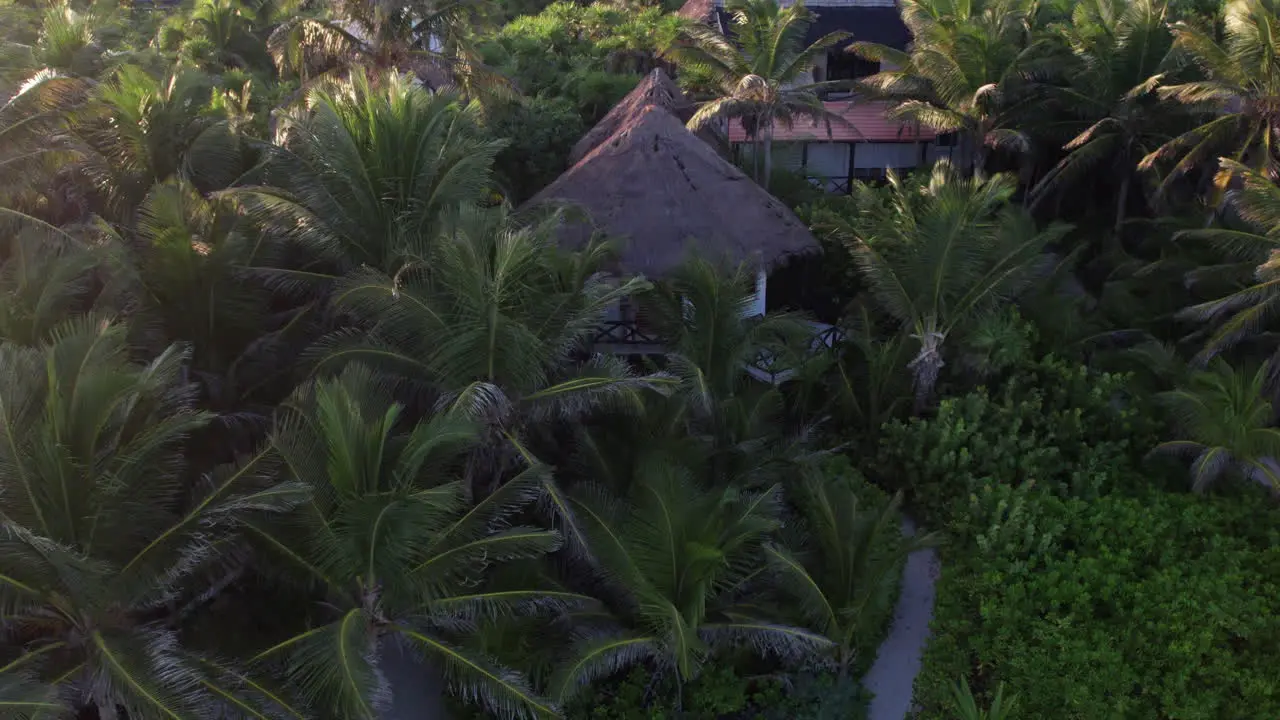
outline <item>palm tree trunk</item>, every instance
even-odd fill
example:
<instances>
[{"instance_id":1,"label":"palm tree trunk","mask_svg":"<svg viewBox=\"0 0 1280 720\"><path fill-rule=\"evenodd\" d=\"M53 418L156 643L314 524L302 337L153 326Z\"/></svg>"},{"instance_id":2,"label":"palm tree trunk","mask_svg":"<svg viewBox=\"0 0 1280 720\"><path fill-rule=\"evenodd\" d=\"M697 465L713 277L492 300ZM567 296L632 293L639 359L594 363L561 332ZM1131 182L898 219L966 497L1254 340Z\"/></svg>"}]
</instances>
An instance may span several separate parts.
<instances>
[{"instance_id":1,"label":"palm tree trunk","mask_svg":"<svg viewBox=\"0 0 1280 720\"><path fill-rule=\"evenodd\" d=\"M914 372L915 398L913 413L919 415L929 406L941 369L945 364L941 354L941 346L946 337L946 333L938 329L936 318L930 318L925 322L917 324L917 332L914 336L922 344L919 353L907 366Z\"/></svg>"},{"instance_id":2,"label":"palm tree trunk","mask_svg":"<svg viewBox=\"0 0 1280 720\"><path fill-rule=\"evenodd\" d=\"M986 179L986 168L989 151L983 138L979 137L974 140L977 144L974 150L972 174L976 177L982 179Z\"/></svg>"},{"instance_id":3,"label":"palm tree trunk","mask_svg":"<svg viewBox=\"0 0 1280 720\"><path fill-rule=\"evenodd\" d=\"M764 143L764 174L762 186L767 192L769 189L772 171L772 124L765 130Z\"/></svg>"},{"instance_id":4,"label":"palm tree trunk","mask_svg":"<svg viewBox=\"0 0 1280 720\"><path fill-rule=\"evenodd\" d=\"M762 144L760 135L758 131L753 135L752 160L752 178L759 184L760 182L760 171Z\"/></svg>"},{"instance_id":5,"label":"palm tree trunk","mask_svg":"<svg viewBox=\"0 0 1280 720\"><path fill-rule=\"evenodd\" d=\"M975 145L972 149L973 156L972 160L973 166L971 170L972 175L980 179L986 179L986 167L989 154L989 148L986 143L986 138L989 131L984 120L977 120L976 125L970 126L973 128L972 139Z\"/></svg>"},{"instance_id":6,"label":"palm tree trunk","mask_svg":"<svg viewBox=\"0 0 1280 720\"><path fill-rule=\"evenodd\" d=\"M1126 208L1131 179L1131 174L1126 170L1122 179L1119 191L1119 196L1117 201L1113 234L1118 240L1121 230L1125 217Z\"/></svg>"},{"instance_id":7,"label":"palm tree trunk","mask_svg":"<svg viewBox=\"0 0 1280 720\"><path fill-rule=\"evenodd\" d=\"M915 375L915 395L912 414L919 415L929 407L941 368L944 364L937 352L929 354L923 352L909 364Z\"/></svg>"}]
</instances>

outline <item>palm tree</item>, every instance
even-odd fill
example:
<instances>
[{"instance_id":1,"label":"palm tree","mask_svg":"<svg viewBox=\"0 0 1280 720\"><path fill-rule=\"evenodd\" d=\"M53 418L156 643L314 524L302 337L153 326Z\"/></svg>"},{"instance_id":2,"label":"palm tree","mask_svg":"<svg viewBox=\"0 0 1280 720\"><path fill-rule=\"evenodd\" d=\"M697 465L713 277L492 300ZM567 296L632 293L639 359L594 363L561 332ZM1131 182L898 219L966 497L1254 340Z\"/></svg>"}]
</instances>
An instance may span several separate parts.
<instances>
[{"instance_id":1,"label":"palm tree","mask_svg":"<svg viewBox=\"0 0 1280 720\"><path fill-rule=\"evenodd\" d=\"M1060 31L1071 52L1072 68L1065 76L1069 84L1050 89L1085 128L1064 145L1068 153L1034 188L1032 206L1065 187L1074 187L1100 170L1119 181L1114 217L1114 231L1118 234L1125 220L1137 162L1169 137L1160 130L1168 109L1158 101L1157 86L1176 67L1172 36L1167 23L1167 3L1163 0L1091 0L1075 5L1071 24Z\"/></svg>"},{"instance_id":2,"label":"palm tree","mask_svg":"<svg viewBox=\"0 0 1280 720\"><path fill-rule=\"evenodd\" d=\"M505 78L483 64L471 34L485 20L486 4L459 0L413 0L395 5L351 0L340 3L333 17L295 16L279 25L267 39L267 46L281 74L300 77L305 84L329 77L354 77L353 70L371 68L378 72L410 72L435 90L451 84L468 97L476 98L486 94L509 95L509 85Z\"/></svg>"},{"instance_id":3,"label":"palm tree","mask_svg":"<svg viewBox=\"0 0 1280 720\"><path fill-rule=\"evenodd\" d=\"M897 102L889 117L920 123L940 133L960 133L971 141L973 155L969 164L976 173L985 173L990 148L1006 148L1022 153L1030 151L1030 138L1018 128L1020 115L1034 99L1028 79L1045 72L1048 66L1046 47L1033 34L1035 4L1026 0L902 0L902 17L914 39L909 52L874 43L856 42L848 49L868 60L894 66L861 81L860 86L871 95Z\"/></svg>"},{"instance_id":4,"label":"palm tree","mask_svg":"<svg viewBox=\"0 0 1280 720\"><path fill-rule=\"evenodd\" d=\"M897 577L908 554L937 543L937 536L932 534L905 541L900 535L901 491L882 509L864 507L848 478L830 479L809 476L796 486L794 499L804 524L794 533L803 539L788 548L773 543L765 549L770 564L777 575L775 585L789 602L783 605L796 607L805 625L827 636L838 674L843 679L853 668L859 643L865 643L892 614Z\"/></svg>"},{"instance_id":5,"label":"palm tree","mask_svg":"<svg viewBox=\"0 0 1280 720\"><path fill-rule=\"evenodd\" d=\"M272 437L290 477L310 489L309 499L290 518L252 528L265 556L278 558L286 572L312 589L320 602L307 619L307 629L269 647L253 659L265 669L278 669L317 712L351 718L375 718L397 688L387 687L378 664L393 643L403 644L443 669L453 691L503 717L542 717L554 714L554 706L537 696L521 676L466 648L461 642L483 618L583 600L578 596L532 588L492 584L492 570L519 560L539 557L560 547L560 536L555 531L512 524L518 512L539 497L537 470L530 470L473 505L467 484L456 475L458 454L476 439L475 427L450 415L441 415L413 424L386 391L386 382L365 368L351 366L337 378L300 389L288 403Z\"/></svg>"},{"instance_id":6,"label":"palm tree","mask_svg":"<svg viewBox=\"0 0 1280 720\"><path fill-rule=\"evenodd\" d=\"M66 112L84 101L89 86L85 81L48 70L42 70L30 76L13 96L0 105L0 221L20 221L53 229L49 224L34 217L30 213L41 214L51 208L46 187L60 166L72 161L78 156L76 146L67 133Z\"/></svg>"},{"instance_id":7,"label":"palm tree","mask_svg":"<svg viewBox=\"0 0 1280 720\"><path fill-rule=\"evenodd\" d=\"M238 446L246 437L255 445L267 429L272 409L293 385L294 366L313 333L314 304L272 310L270 295L262 283L244 270L254 264L253 254L258 240L237 216L232 202L205 199L189 183L173 180L155 186L139 208L133 231L117 238L112 287L116 306L129 309L134 345L153 351L177 340L190 344L191 355L187 373L199 385L201 407L221 413L210 428L221 431L210 438L221 452Z\"/></svg>"},{"instance_id":8,"label":"palm tree","mask_svg":"<svg viewBox=\"0 0 1280 720\"><path fill-rule=\"evenodd\" d=\"M75 133L88 149L82 168L99 196L101 212L108 220L126 226L132 222L132 215L155 183L182 175L194 178L211 178L227 183L240 174L242 160L234 146L228 146L224 125L206 111L211 95L212 79L197 70L177 66L160 79L135 66L119 67L110 80L97 86L93 98L75 119Z\"/></svg>"},{"instance_id":9,"label":"palm tree","mask_svg":"<svg viewBox=\"0 0 1280 720\"><path fill-rule=\"evenodd\" d=\"M248 216L280 242L271 261L258 254L258 265L274 264L271 274L277 288L310 288L316 284L328 284L345 273L365 266L391 274L407 263L423 260L457 209L480 203L491 184L493 159L504 144L484 137L480 128L478 105L460 103L454 95L429 93L394 73L374 86L359 75L347 87L331 92L312 90L308 96L308 110L283 122L258 185L237 188L228 193L240 202Z\"/></svg>"},{"instance_id":10,"label":"palm tree","mask_svg":"<svg viewBox=\"0 0 1280 720\"><path fill-rule=\"evenodd\" d=\"M103 258L77 244L48 238L41 233L17 232L4 246L5 261L0 266L0 342L35 347L47 342L66 320L78 311L92 305L93 272Z\"/></svg>"},{"instance_id":11,"label":"palm tree","mask_svg":"<svg viewBox=\"0 0 1280 720\"><path fill-rule=\"evenodd\" d=\"M44 14L40 38L34 49L33 58L38 65L64 72L85 76L93 75L93 47L95 43L94 26L102 20L89 13L76 12L69 2L51 4Z\"/></svg>"},{"instance_id":12,"label":"palm tree","mask_svg":"<svg viewBox=\"0 0 1280 720\"><path fill-rule=\"evenodd\" d=\"M672 384L665 376L636 377L621 360L587 355L585 346L609 306L647 287L641 279L616 283L606 280L601 269L610 255L608 246L592 244L575 253L556 248L554 233L560 220L553 216L532 227L521 227L501 211L474 211L458 219L453 236L441 238L432 254L389 275L371 270L354 273L335 289L334 307L364 321L359 328L333 334L315 350L321 370L328 371L353 361L368 363L412 382L418 389L478 421L483 438L469 474L479 487L490 487L528 463L529 444L536 439L539 427L580 421L600 407L637 407L644 392Z\"/></svg>"},{"instance_id":13,"label":"palm tree","mask_svg":"<svg viewBox=\"0 0 1280 720\"><path fill-rule=\"evenodd\" d=\"M944 362L943 347L952 334L988 310L1014 299L1036 275L1036 265L1047 245L1065 234L1069 227L1057 223L1041 231L1024 209L1010 204L1017 182L1008 175L962 179L946 161L938 162L924 185L890 175L888 203L882 202L876 191L865 186L858 188L864 210L853 220L844 221L832 230L846 240L875 303L921 345L918 353L908 366L914 371L917 412L927 405Z\"/></svg>"},{"instance_id":14,"label":"palm tree","mask_svg":"<svg viewBox=\"0 0 1280 720\"><path fill-rule=\"evenodd\" d=\"M799 393L795 402L802 412L818 417L827 417L839 427L874 430L908 410L912 377L906 366L911 357L908 339L900 335L884 338L877 327L875 313L865 302L858 302L846 312L840 323L840 338L826 351L814 354L802 367L803 371L797 378Z\"/></svg>"},{"instance_id":15,"label":"palm tree","mask_svg":"<svg viewBox=\"0 0 1280 720\"><path fill-rule=\"evenodd\" d=\"M1178 157L1178 161L1160 184L1159 191L1163 192L1171 182L1195 167L1221 155L1272 176L1277 172L1275 149L1280 141L1280 107L1275 98L1280 95L1280 50L1272 39L1280 24L1280 5L1274 0L1229 0L1224 9L1225 35L1220 43L1211 32L1184 21L1175 24L1173 30L1178 46L1196 62L1206 75L1206 79L1171 85L1160 89L1161 96L1189 107L1211 113L1214 119L1167 142L1143 158L1139 167L1149 169L1162 159ZM1218 173L1215 183L1217 193L1224 191L1232 175Z\"/></svg>"},{"instance_id":16,"label":"palm tree","mask_svg":"<svg viewBox=\"0 0 1280 720\"><path fill-rule=\"evenodd\" d=\"M643 662L674 681L679 705L681 689L717 651L741 644L758 653L775 654L788 659L802 659L829 647L831 642L818 633L773 622L766 613L742 603L764 571L763 545L778 525L778 487L754 494L733 489L701 490L676 467L670 465L637 486L629 499L613 500L602 494L576 499L573 504L587 532L590 553L608 585L602 594L613 613L604 622L580 626L575 649L552 681L552 693L565 701L590 682Z\"/></svg>"},{"instance_id":17,"label":"palm tree","mask_svg":"<svg viewBox=\"0 0 1280 720\"><path fill-rule=\"evenodd\" d=\"M803 452L804 427L790 437L784 423L785 396L777 379L791 377L806 361L816 330L799 316L786 313L752 314L756 274L746 262L727 268L696 257L687 260L656 286L656 292L641 299L666 347L665 358L668 370L680 382L670 397L684 421L677 426L671 425L678 434L696 436L702 443L707 483L716 484L751 484L768 486L793 470L790 461ZM751 373L764 367L776 381L766 382Z\"/></svg>"},{"instance_id":18,"label":"palm tree","mask_svg":"<svg viewBox=\"0 0 1280 720\"><path fill-rule=\"evenodd\" d=\"M214 589L245 522L287 509L301 499L297 485L271 483L271 454L263 451L236 465L199 476L183 462L183 439L209 422L210 416L192 409L189 388L178 380L186 354L175 345L144 366L129 362L124 327L88 316L65 323L37 348L0 342L0 364L6 375L0 383L0 545L0 601L4 608L5 648L0 683L5 709L32 716L97 710L107 717L121 708L132 718L193 717L227 704L249 707L265 698L245 699L229 666L179 645L176 628L186 611Z\"/></svg>"},{"instance_id":19,"label":"palm tree","mask_svg":"<svg viewBox=\"0 0 1280 720\"><path fill-rule=\"evenodd\" d=\"M219 72L226 68L253 69L272 69L272 61L261 38L257 34L261 22L272 22L273 9L259 4L257 9L239 0L199 0L188 17L182 18L182 25L177 31L186 38L182 48L183 55L199 62L211 72Z\"/></svg>"},{"instance_id":20,"label":"palm tree","mask_svg":"<svg viewBox=\"0 0 1280 720\"><path fill-rule=\"evenodd\" d=\"M1223 157L1220 175L1240 177L1241 187L1230 194L1231 204L1237 214L1249 227L1242 229L1220 227L1180 232L1175 238L1182 240L1205 240L1225 256L1226 264L1213 268L1199 268L1196 272L1203 275L1206 270L1248 270L1248 276L1242 278L1241 287L1223 297L1194 305L1181 311L1180 318L1203 324L1208 335L1196 360L1201 364L1243 342L1247 342L1264 334L1280 305L1280 268L1276 254L1280 247L1280 189L1265 174Z\"/></svg>"},{"instance_id":21,"label":"palm tree","mask_svg":"<svg viewBox=\"0 0 1280 720\"><path fill-rule=\"evenodd\" d=\"M783 8L773 0L732 0L725 7L733 16L735 35L732 41L705 25L689 25L684 36L669 53L688 72L706 79L714 96L702 104L687 124L695 130L721 117L740 120L763 154L763 168L756 178L767 190L772 167L772 140L774 126L790 127L798 117L829 123L832 116L825 108L818 94L818 90L838 84L806 82L815 63L833 46L850 36L844 32L829 33L806 47L802 41L814 18L801 1Z\"/></svg>"},{"instance_id":22,"label":"palm tree","mask_svg":"<svg viewBox=\"0 0 1280 720\"><path fill-rule=\"evenodd\" d=\"M1152 452L1194 458L1191 470L1193 491L1202 492L1225 474L1232 474L1264 485L1274 493L1280 492L1280 429L1271 426L1274 418L1271 404L1263 395L1270 369L1265 365L1252 374L1237 371L1220 358L1215 358L1208 371L1193 374L1187 386L1161 394L1160 398L1169 408L1183 439L1161 443Z\"/></svg>"}]
</instances>

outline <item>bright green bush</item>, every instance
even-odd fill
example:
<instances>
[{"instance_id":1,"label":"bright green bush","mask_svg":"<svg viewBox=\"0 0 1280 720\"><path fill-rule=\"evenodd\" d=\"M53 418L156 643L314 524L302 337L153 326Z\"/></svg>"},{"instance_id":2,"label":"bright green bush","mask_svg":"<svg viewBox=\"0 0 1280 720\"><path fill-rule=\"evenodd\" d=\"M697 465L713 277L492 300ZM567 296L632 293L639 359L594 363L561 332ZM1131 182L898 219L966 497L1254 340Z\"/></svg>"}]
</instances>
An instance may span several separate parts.
<instances>
[{"instance_id":1,"label":"bright green bush","mask_svg":"<svg viewBox=\"0 0 1280 720\"><path fill-rule=\"evenodd\" d=\"M967 676L979 696L987 698L999 682L1020 696L1018 717L1071 720L1171 718L1196 719L1280 717L1280 684L1270 666L1280 637L1280 534L1276 530L1276 511L1258 497L1216 495L1206 498L1162 490L1167 484L1140 476L1142 457L1151 445L1155 426L1125 392L1126 379L1049 359L1018 371L995 392L978 391L943 401L934 416L886 425L878 466L885 480L902 482L912 491L929 526L948 530L931 643L915 690L929 720L950 720L954 678Z\"/></svg>"},{"instance_id":2,"label":"bright green bush","mask_svg":"<svg viewBox=\"0 0 1280 720\"><path fill-rule=\"evenodd\" d=\"M1128 406L1124 376L1099 373L1050 357L1015 372L995 394L983 389L959 397L943 399L934 416L890 423L885 428L878 468L886 483L904 485L913 495L918 510L935 527L951 518L958 504L983 491L988 484L1019 485L1032 480L1039 489L1063 497L1093 497L1131 478L1137 460L1150 446L1151 425L1136 408Z\"/></svg>"},{"instance_id":3,"label":"bright green bush","mask_svg":"<svg viewBox=\"0 0 1280 720\"><path fill-rule=\"evenodd\" d=\"M948 557L939 586L934 633L916 689L927 718L948 719L949 685L958 674L971 675L986 689L1000 680L1020 694L1021 717L1092 720L1110 717L1203 719L1280 717L1280 684L1273 670L1275 651L1280 643L1280 544L1274 510L1259 507L1259 498L1205 498L1153 490L1133 497L1113 494L1091 501L1073 499L1042 504L1041 511L1063 529L1047 551L1005 547Z\"/></svg>"}]
</instances>

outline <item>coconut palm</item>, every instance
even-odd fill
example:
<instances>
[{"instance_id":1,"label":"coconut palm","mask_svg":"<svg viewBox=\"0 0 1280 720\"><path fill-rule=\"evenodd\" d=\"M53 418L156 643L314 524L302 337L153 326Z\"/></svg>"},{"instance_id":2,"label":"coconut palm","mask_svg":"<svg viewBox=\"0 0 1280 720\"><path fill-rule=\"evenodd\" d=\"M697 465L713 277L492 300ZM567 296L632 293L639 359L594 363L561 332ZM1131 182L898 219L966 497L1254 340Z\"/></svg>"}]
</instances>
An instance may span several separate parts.
<instances>
[{"instance_id":1,"label":"coconut palm","mask_svg":"<svg viewBox=\"0 0 1280 720\"><path fill-rule=\"evenodd\" d=\"M705 79L713 96L701 105L688 124L696 130L719 118L739 119L762 152L763 166L756 178L767 188L772 169L772 139L774 126L790 127L798 117L829 123L833 116L825 108L817 91L839 84L806 82L815 63L833 46L850 36L845 32L833 32L805 47L803 40L815 17L799 2L783 7L772 0L731 0L725 7L733 16L735 35L732 40L705 25L689 25L669 54L688 72Z\"/></svg>"},{"instance_id":2,"label":"coconut palm","mask_svg":"<svg viewBox=\"0 0 1280 720\"><path fill-rule=\"evenodd\" d=\"M635 376L622 360L587 355L587 344L608 307L646 287L643 281L608 282L601 270L610 255L608 246L592 244L575 253L556 248L554 232L560 220L553 216L532 227L521 227L500 211L474 211L458 218L453 236L441 238L432 254L389 275L371 270L354 273L335 288L334 307L364 321L358 328L333 334L314 351L324 372L356 360L409 380L418 389L480 422L483 439L468 475L482 487L490 487L528 463L528 451L540 428L581 421L595 409L636 407L644 393L673 383L664 376Z\"/></svg>"},{"instance_id":3,"label":"coconut palm","mask_svg":"<svg viewBox=\"0 0 1280 720\"><path fill-rule=\"evenodd\" d=\"M226 572L235 540L247 521L288 509L302 497L299 486L271 482L271 454L263 451L238 464L201 476L183 463L184 439L211 419L192 408L190 389L179 380L186 353L175 345L145 365L131 364L123 326L87 316L64 324L37 348L0 342L0 437L0 525L0 601L4 608L5 647L0 686L6 711L32 716L125 711L131 718L195 717L230 703L253 707L230 685L234 672L220 662L181 646L176 628L187 608L197 604Z\"/></svg>"},{"instance_id":4,"label":"coconut palm","mask_svg":"<svg viewBox=\"0 0 1280 720\"><path fill-rule=\"evenodd\" d=\"M226 68L253 69L272 69L272 60L258 34L260 24L272 22L273 9L259 4L257 8L240 0L199 0L179 30L186 38L182 48L183 55L199 62L211 72L218 72Z\"/></svg>"},{"instance_id":5,"label":"coconut palm","mask_svg":"<svg viewBox=\"0 0 1280 720\"><path fill-rule=\"evenodd\" d=\"M1180 313L1180 318L1200 323L1208 335L1197 358L1201 364L1241 343L1264 335L1280 305L1280 222L1280 189L1266 175L1223 157L1221 174L1239 176L1242 186L1231 193L1231 203L1237 214L1249 227L1242 229L1220 227L1183 232L1175 237L1185 240L1205 240L1221 252L1227 262L1223 270L1244 269L1249 274L1241 279L1241 287L1223 297L1188 307Z\"/></svg>"},{"instance_id":6,"label":"coconut palm","mask_svg":"<svg viewBox=\"0 0 1280 720\"><path fill-rule=\"evenodd\" d=\"M952 335L984 312L1016 297L1037 274L1037 265L1047 244L1065 235L1068 227L1059 223L1041 230L1023 209L1009 204L1017 183L1008 175L962 179L948 163L939 161L924 184L890 175L887 204L872 188L860 187L862 214L834 228L836 234L845 238L874 302L920 344L918 353L908 366L914 371L917 412L928 403L944 361L943 350Z\"/></svg>"},{"instance_id":7,"label":"coconut palm","mask_svg":"<svg viewBox=\"0 0 1280 720\"><path fill-rule=\"evenodd\" d=\"M985 172L990 148L1000 148L1022 153L1030 151L1030 139L1019 127L1019 116L1033 99L1029 79L1045 72L1049 64L1044 43L1033 34L1035 5L1027 0L905 0L901 3L902 17L914 39L909 52L874 43L856 42L848 49L862 57L891 67L861 81L860 86L871 95L896 102L888 116L920 123L940 133L960 133L971 142L972 156L968 164L977 173Z\"/></svg>"},{"instance_id":8,"label":"coconut palm","mask_svg":"<svg viewBox=\"0 0 1280 720\"><path fill-rule=\"evenodd\" d=\"M0 341L35 347L51 339L54 332L70 317L93 304L93 272L103 258L74 243L48 238L43 232L17 232L4 246L5 261L0 266Z\"/></svg>"},{"instance_id":9,"label":"coconut palm","mask_svg":"<svg viewBox=\"0 0 1280 720\"><path fill-rule=\"evenodd\" d=\"M187 371L200 388L200 406L220 413L211 428L222 431L209 438L222 452L247 440L255 445L267 429L273 406L292 388L295 362L313 333L314 305L272 309L270 292L246 271L259 240L237 217L233 204L225 200L207 200L187 182L172 180L155 186L140 206L133 231L117 238L119 248L113 266L114 303L130 311L133 344L153 352L174 341L188 342L192 352Z\"/></svg>"},{"instance_id":10,"label":"coconut palm","mask_svg":"<svg viewBox=\"0 0 1280 720\"><path fill-rule=\"evenodd\" d=\"M702 490L677 467L668 466L636 486L631 496L617 501L601 494L574 500L574 508L587 532L589 550L608 586L601 594L612 614L597 624L582 623L574 650L552 681L552 693L567 700L588 683L642 663L675 682L678 705L680 689L718 651L739 646L789 659L805 658L831 645L821 634L775 622L769 614L743 604L752 582L764 574L763 544L778 526L779 500L777 486L755 494L732 489Z\"/></svg>"},{"instance_id":11,"label":"coconut palm","mask_svg":"<svg viewBox=\"0 0 1280 720\"><path fill-rule=\"evenodd\" d=\"M911 357L909 339L899 335L884 339L877 333L875 312L864 303L859 303L841 320L839 341L827 351L815 355L804 367L804 373L799 379L802 392L801 406L820 416L828 416L841 427L878 429L886 422L909 411L912 377L906 366Z\"/></svg>"},{"instance_id":12,"label":"coconut palm","mask_svg":"<svg viewBox=\"0 0 1280 720\"><path fill-rule=\"evenodd\" d=\"M935 544L938 536L932 534L905 540L900 536L900 491L883 509L869 508L862 504L849 478L829 479L810 476L795 485L794 500L803 523L795 533L800 539L789 548L773 543L764 549L777 578L775 585L788 601L782 607L796 607L804 625L827 636L837 672L843 679L853 668L859 643L866 643L892 614L897 578L908 553Z\"/></svg>"},{"instance_id":13,"label":"coconut palm","mask_svg":"<svg viewBox=\"0 0 1280 720\"><path fill-rule=\"evenodd\" d=\"M311 290L363 265L390 274L429 255L431 245L446 227L446 218L460 208L480 203L490 185L493 160L503 144L482 136L476 104L464 104L449 94L434 94L413 85L407 78L393 74L382 79L376 88L359 75L346 86L333 91L311 90L307 111L281 122L276 145L256 185L231 190L250 218L278 240L277 257L258 264L276 264L271 275L277 287Z\"/></svg>"},{"instance_id":14,"label":"coconut palm","mask_svg":"<svg viewBox=\"0 0 1280 720\"><path fill-rule=\"evenodd\" d=\"M483 64L472 38L473 30L485 20L485 4L458 0L413 0L395 5L351 0L340 3L333 17L294 16L279 25L267 39L267 46L282 75L300 77L304 83L335 77L354 77L353 70L371 68L378 72L412 73L433 89L452 85L471 99L488 94L509 95L509 85L505 78Z\"/></svg>"},{"instance_id":15,"label":"coconut palm","mask_svg":"<svg viewBox=\"0 0 1280 720\"><path fill-rule=\"evenodd\" d=\"M1162 0L1090 0L1075 5L1071 24L1060 31L1071 52L1072 70L1066 74L1067 85L1050 89L1084 128L1064 145L1068 153L1033 189L1033 204L1068 187L1075 187L1101 170L1119 182L1116 196L1114 230L1118 234L1125 220L1137 162L1170 137L1162 131L1162 116L1168 116L1167 107L1159 101L1157 86L1176 66L1172 36L1167 23L1167 4Z\"/></svg>"},{"instance_id":16,"label":"coconut palm","mask_svg":"<svg viewBox=\"0 0 1280 720\"><path fill-rule=\"evenodd\" d=\"M191 68L175 67L163 77L156 77L135 66L122 66L106 81L97 86L92 99L75 119L75 133L87 148L82 170L98 194L100 213L110 221L126 226L132 222L132 215L155 183L182 175L197 179L210 178L214 187L224 187L242 171L238 146L227 141L225 125L206 111L211 95L211 78Z\"/></svg>"},{"instance_id":17,"label":"coconut palm","mask_svg":"<svg viewBox=\"0 0 1280 720\"><path fill-rule=\"evenodd\" d=\"M1169 141L1146 156L1141 162L1142 169L1153 168L1160 160L1178 158L1176 163L1160 184L1159 191L1163 192L1171 182L1197 166L1222 156L1273 176L1277 170L1275 149L1280 142L1280 105L1275 100L1280 94L1280 51L1273 39L1280 30L1280 4L1273 0L1229 0L1224 9L1225 34L1220 42L1212 32L1184 21L1175 24L1173 30L1178 46L1191 57L1206 75L1206 79L1171 85L1160 90L1161 97L1211 114L1213 118L1200 126ZM1232 176L1218 173L1215 185L1218 193L1224 191Z\"/></svg>"},{"instance_id":18,"label":"coconut palm","mask_svg":"<svg viewBox=\"0 0 1280 720\"><path fill-rule=\"evenodd\" d=\"M67 133L66 112L84 101L89 85L83 80L66 76L50 70L42 70L30 76L12 97L6 99L0 110L0 222L22 221L27 223L43 224L30 213L42 214L50 209L47 185L60 166L77 158L76 146Z\"/></svg>"},{"instance_id":19,"label":"coconut palm","mask_svg":"<svg viewBox=\"0 0 1280 720\"><path fill-rule=\"evenodd\" d=\"M790 461L804 452L805 428L796 429L794 438L784 423L785 397L778 384L791 377L806 361L809 348L815 341L815 328L793 313L752 314L756 274L746 262L726 268L696 257L685 261L641 300L665 345L667 369L680 382L670 398L683 418L675 432L701 440L707 483L770 485L792 470Z\"/></svg>"},{"instance_id":20,"label":"coconut palm","mask_svg":"<svg viewBox=\"0 0 1280 720\"><path fill-rule=\"evenodd\" d=\"M1215 358L1208 371L1193 374L1187 385L1158 396L1169 409L1182 439L1161 443L1152 452L1194 458L1190 471L1193 491L1203 492L1225 475L1233 475L1262 484L1275 493L1280 491L1280 429L1271 426L1274 419L1271 403L1262 395L1270 370L1265 365L1252 373L1237 371L1220 358Z\"/></svg>"},{"instance_id":21,"label":"coconut palm","mask_svg":"<svg viewBox=\"0 0 1280 720\"><path fill-rule=\"evenodd\" d=\"M560 547L560 536L551 530L514 524L516 513L538 498L537 470L525 473L476 503L457 472L459 453L475 440L475 427L448 414L413 423L390 398L384 382L366 368L351 367L337 377L302 389L289 401L272 437L291 478L311 489L308 501L293 515L274 524L253 526L266 556L278 558L284 571L312 588L319 602L307 618L306 629L262 651L254 660L265 669L278 669L317 712L350 718L376 718L394 693L378 669L381 656L398 643L443 669L451 690L503 717L544 717L555 712L519 675L466 648L463 641L482 618L583 599L534 588L491 584L493 570L516 560L539 557Z\"/></svg>"},{"instance_id":22,"label":"coconut palm","mask_svg":"<svg viewBox=\"0 0 1280 720\"><path fill-rule=\"evenodd\" d=\"M33 60L42 66L64 72L91 76L96 55L93 47L95 43L94 26L102 21L91 13L77 12L69 2L51 4L44 14L40 38L34 49Z\"/></svg>"}]
</instances>

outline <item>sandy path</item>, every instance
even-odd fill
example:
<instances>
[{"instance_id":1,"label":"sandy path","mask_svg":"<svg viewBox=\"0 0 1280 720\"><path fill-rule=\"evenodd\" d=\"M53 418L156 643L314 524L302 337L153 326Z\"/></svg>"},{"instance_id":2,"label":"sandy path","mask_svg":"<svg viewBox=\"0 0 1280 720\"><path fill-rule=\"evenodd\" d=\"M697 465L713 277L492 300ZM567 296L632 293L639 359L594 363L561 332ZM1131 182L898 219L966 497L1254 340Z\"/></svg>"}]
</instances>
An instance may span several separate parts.
<instances>
[{"instance_id":1,"label":"sandy path","mask_svg":"<svg viewBox=\"0 0 1280 720\"><path fill-rule=\"evenodd\" d=\"M929 635L929 627L933 612L935 593L934 585L939 573L940 566L936 551L931 548L912 553L905 564L900 591L890 632L879 648L875 662L863 680L864 686L875 694L869 707L868 720L904 720L911 710L914 679L920 671L922 657ZM903 535L915 535L915 526L911 520L903 519Z\"/></svg>"}]
</instances>

